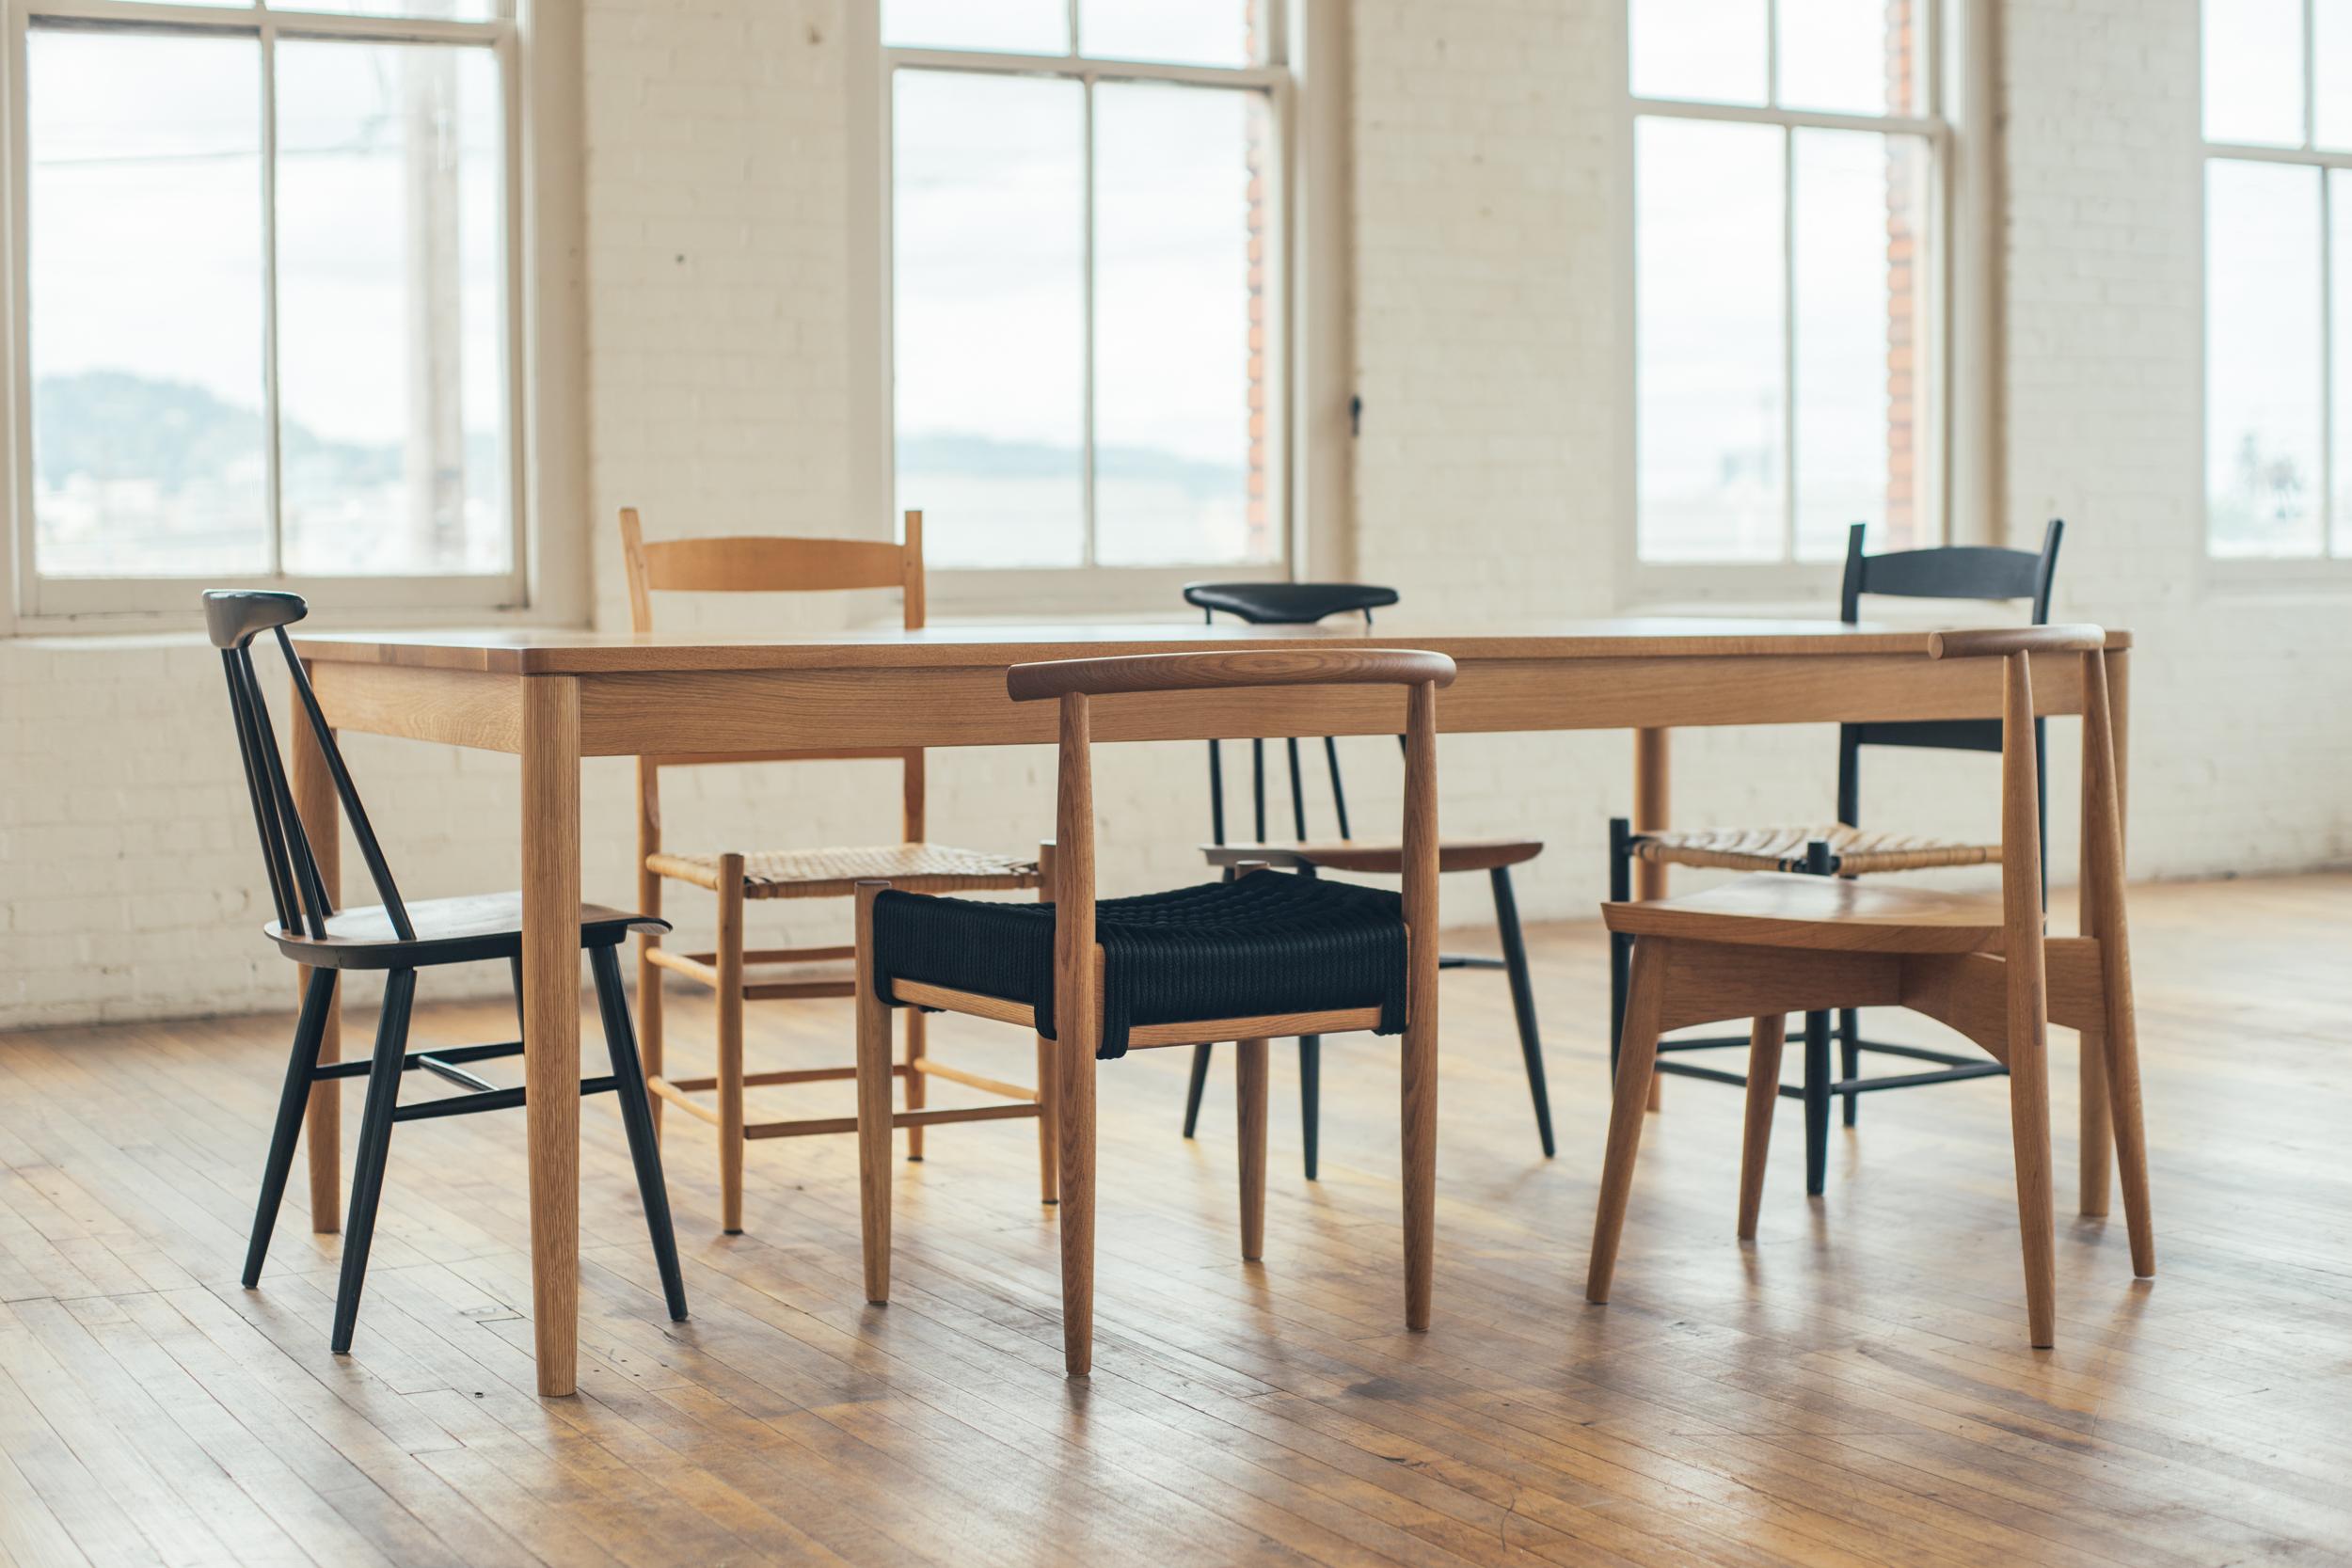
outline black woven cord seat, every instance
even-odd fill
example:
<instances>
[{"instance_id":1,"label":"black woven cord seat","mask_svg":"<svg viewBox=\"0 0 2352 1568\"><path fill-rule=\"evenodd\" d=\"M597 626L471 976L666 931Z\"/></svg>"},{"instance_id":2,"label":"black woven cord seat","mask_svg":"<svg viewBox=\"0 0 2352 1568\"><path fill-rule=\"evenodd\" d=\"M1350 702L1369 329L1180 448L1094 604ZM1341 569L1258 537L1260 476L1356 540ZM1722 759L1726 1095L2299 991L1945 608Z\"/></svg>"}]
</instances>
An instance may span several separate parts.
<instances>
[{"instance_id":1,"label":"black woven cord seat","mask_svg":"<svg viewBox=\"0 0 2352 1568\"><path fill-rule=\"evenodd\" d=\"M1237 879L1097 903L1097 938L1104 953L1099 1059L1124 1055L1131 1025L1377 1006L1379 1034L1401 1034L1406 1021L1406 930L1397 893L1265 870ZM880 996L895 1005L893 983L910 981L983 994L1034 1007L1039 1034L1054 1038L1053 904L989 902L885 891L874 901L873 968Z\"/></svg>"}]
</instances>

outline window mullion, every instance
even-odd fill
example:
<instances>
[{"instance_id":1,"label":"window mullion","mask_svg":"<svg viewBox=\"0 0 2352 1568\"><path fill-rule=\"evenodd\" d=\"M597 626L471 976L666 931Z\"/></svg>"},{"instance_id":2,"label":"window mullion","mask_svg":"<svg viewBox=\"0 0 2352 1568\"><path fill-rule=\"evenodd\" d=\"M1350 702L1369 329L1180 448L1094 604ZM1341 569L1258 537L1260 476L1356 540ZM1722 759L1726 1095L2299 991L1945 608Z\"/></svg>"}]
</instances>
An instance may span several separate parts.
<instances>
[{"instance_id":1,"label":"window mullion","mask_svg":"<svg viewBox=\"0 0 2352 1568\"><path fill-rule=\"evenodd\" d=\"M1795 172L1794 148L1795 127L1783 129L1783 401L1782 437L1783 444L1782 562L1796 561L1797 454L1796 442L1796 275Z\"/></svg>"},{"instance_id":2,"label":"window mullion","mask_svg":"<svg viewBox=\"0 0 2352 1568\"><path fill-rule=\"evenodd\" d=\"M2335 350L2335 273L2333 253L2333 177L2330 170L2316 169L2319 187L2319 338L2321 364L2319 423L2319 520L2322 531L2320 555L2324 558L2337 556L2335 448L2336 378L2340 372Z\"/></svg>"},{"instance_id":3,"label":"window mullion","mask_svg":"<svg viewBox=\"0 0 2352 1568\"><path fill-rule=\"evenodd\" d=\"M1082 270L1082 445L1083 563L1089 567L1097 565L1096 468L1096 214L1095 80L1089 75L1082 78L1083 124ZM1074 19L1077 0L1071 0Z\"/></svg>"},{"instance_id":4,"label":"window mullion","mask_svg":"<svg viewBox=\"0 0 2352 1568\"><path fill-rule=\"evenodd\" d=\"M278 151L275 80L276 22L264 11L261 17L258 39L261 53L262 132L262 252L265 499L268 519L269 574L273 578L285 576L282 463L280 432L277 206Z\"/></svg>"}]
</instances>

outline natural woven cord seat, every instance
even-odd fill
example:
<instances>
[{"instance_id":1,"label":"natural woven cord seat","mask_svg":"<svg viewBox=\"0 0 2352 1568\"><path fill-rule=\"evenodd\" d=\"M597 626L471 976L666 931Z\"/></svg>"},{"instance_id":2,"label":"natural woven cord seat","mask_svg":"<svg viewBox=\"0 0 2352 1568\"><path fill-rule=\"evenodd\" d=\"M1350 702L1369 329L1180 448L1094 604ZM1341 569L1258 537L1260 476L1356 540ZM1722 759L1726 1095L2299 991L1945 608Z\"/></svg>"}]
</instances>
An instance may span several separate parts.
<instances>
[{"instance_id":1,"label":"natural woven cord seat","mask_svg":"<svg viewBox=\"0 0 2352 1568\"><path fill-rule=\"evenodd\" d=\"M1804 871L1809 844L1826 843L1838 874L1851 875L1997 863L2002 856L1999 845L1963 845L1888 832L1868 832L1839 824L1805 826L1654 832L1638 835L1631 847L1635 857L1650 862L1747 871Z\"/></svg>"},{"instance_id":2,"label":"natural woven cord seat","mask_svg":"<svg viewBox=\"0 0 2352 1568\"><path fill-rule=\"evenodd\" d=\"M757 852L743 855L743 894L746 898L850 897L860 879L888 879L895 885L929 892L948 892L1035 888L1040 869L1034 860L925 843ZM661 853L648 856L645 866L654 873L716 890L720 880L720 855Z\"/></svg>"}]
</instances>

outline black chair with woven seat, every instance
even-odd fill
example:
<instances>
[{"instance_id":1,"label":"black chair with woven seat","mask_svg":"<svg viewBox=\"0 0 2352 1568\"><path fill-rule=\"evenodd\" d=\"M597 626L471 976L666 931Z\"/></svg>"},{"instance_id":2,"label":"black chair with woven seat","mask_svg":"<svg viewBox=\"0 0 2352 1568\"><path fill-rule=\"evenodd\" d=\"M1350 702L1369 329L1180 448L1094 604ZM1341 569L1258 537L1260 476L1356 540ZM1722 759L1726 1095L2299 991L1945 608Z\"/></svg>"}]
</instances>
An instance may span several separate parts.
<instances>
[{"instance_id":1,"label":"black chair with woven seat","mask_svg":"<svg viewBox=\"0 0 2352 1568\"><path fill-rule=\"evenodd\" d=\"M1356 840L1352 835L1337 741L1321 737L1337 838L1310 840L1300 740L1286 739L1293 841L1269 843L1264 739L1250 740L1252 839L1246 843L1228 840L1222 742L1208 741L1213 842L1202 847L1209 863L1231 876L1239 863L1255 861L1311 877L1319 871L1391 876L1399 874L1401 848L1395 841ZM1510 867L1534 860L1544 848L1540 841L1498 838L1440 840L1439 873L1485 871L1488 875L1502 955L1441 955L1440 969L1502 970L1506 975L1543 1155L1555 1153L1537 1015ZM1398 604L1398 592L1384 586L1352 583L1234 582L1188 584L1184 596L1212 622L1220 611L1253 625L1311 625L1340 614L1361 614L1368 628L1375 610ZM1304 1170L1308 1180L1318 1178L1320 1038L1303 1035L1298 1040ZM1194 1053L1184 1111L1184 1136L1194 1137L1214 1050L1204 1043Z\"/></svg>"},{"instance_id":2,"label":"black chair with woven seat","mask_svg":"<svg viewBox=\"0 0 2352 1568\"><path fill-rule=\"evenodd\" d=\"M1052 1041L1061 1189L1059 1219L1066 1369L1076 1376L1091 1368L1096 1063L1141 1048L1237 1040L1242 1257L1263 1255L1269 1036L1367 1031L1402 1035L1402 1126L1407 1326L1429 1323L1435 1197L1437 969L1436 690L1453 680L1453 661L1438 654L1349 646L1137 656L1013 666L1007 681L1013 701L1058 700L1058 800L1050 904L990 903L911 893L871 880L858 885L858 1086L863 1239L867 1299L881 1305L890 1293L892 1007L945 1009L1019 1026ZM1406 738L1401 894L1251 866L1235 879L1140 897L1096 900L1089 701L1105 694L1127 705L1214 691L1237 704L1250 688L1399 688ZM1359 707L1391 697L1372 690L1346 699Z\"/></svg>"},{"instance_id":3,"label":"black chair with woven seat","mask_svg":"<svg viewBox=\"0 0 2352 1568\"><path fill-rule=\"evenodd\" d=\"M215 591L203 594L208 634L222 655L252 811L262 846L276 919L264 931L284 954L307 969L307 978L243 1274L245 1287L257 1288L313 1085L365 1075L368 1086L351 1187L331 1341L335 1354L347 1354L353 1338L393 1126L400 1122L522 1106L525 1089L494 1085L468 1069L468 1064L520 1054L521 1040L406 1052L418 971L451 964L505 959L520 993L521 895L517 893L405 901L401 895L329 727L284 627L308 614L304 599L288 592ZM676 1322L688 1313L649 1100L633 1034L616 954L631 931L663 928L660 922L599 905L581 906L578 932L594 977L612 1073L581 1081L579 1092L617 1094L668 1311ZM336 910L294 799L251 656L252 640L272 630L290 669L301 722L309 723L381 904ZM321 1065L317 1057L343 971L385 971L387 977L373 1050L368 1060ZM402 1075L421 1069L469 1091L453 1097L399 1104Z\"/></svg>"},{"instance_id":4,"label":"black chair with woven seat","mask_svg":"<svg viewBox=\"0 0 2352 1568\"><path fill-rule=\"evenodd\" d=\"M1635 863L1851 878L1881 873L1994 864L2001 859L2000 844L1961 842L1860 827L1859 752L1868 746L2000 753L2002 722L1988 719L1840 724L1835 823L1759 828L1637 831L1624 818L1612 819L1610 834L1610 898L1629 902ZM2029 603L2031 626L2045 626L2064 522L2051 519L2040 551L1983 546L1947 546L1869 555L1865 552L1865 524L1851 527L1841 591L1841 621L1858 624L1862 596ZM1806 1015L1802 1085L1778 1090L1805 1103L1807 1194L1820 1195L1825 1188L1830 1103L1841 1101L1844 1125L1855 1127L1860 1095L2002 1074L2000 1063L1919 1046L1868 1040L1862 1035L1858 1009L1837 1012L1838 1072L1833 1077L1830 1061L1831 1022L1827 1013ZM1612 1063L1616 1062L1625 1024L1631 937L1621 931L1612 936ZM1661 1056L1655 1071L1744 1086L1746 1075ZM1708 1037L1660 1041L1661 1053L1750 1048L1747 1037ZM1865 1052L1931 1064L1922 1070L1866 1077L1860 1069ZM2046 785L2040 784L2040 819L2046 825ZM2036 720L2036 747L2044 743L2046 725Z\"/></svg>"}]
</instances>

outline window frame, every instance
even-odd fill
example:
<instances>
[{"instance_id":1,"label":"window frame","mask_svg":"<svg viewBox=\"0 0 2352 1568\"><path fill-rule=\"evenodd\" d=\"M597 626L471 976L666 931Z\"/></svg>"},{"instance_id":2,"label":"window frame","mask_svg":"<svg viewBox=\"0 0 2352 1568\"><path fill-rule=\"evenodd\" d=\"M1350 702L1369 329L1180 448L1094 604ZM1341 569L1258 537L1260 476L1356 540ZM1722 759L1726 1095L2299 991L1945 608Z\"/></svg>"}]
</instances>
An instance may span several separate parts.
<instances>
[{"instance_id":1,"label":"window frame","mask_svg":"<svg viewBox=\"0 0 2352 1568\"><path fill-rule=\"evenodd\" d=\"M5 146L6 309L0 311L0 345L7 352L7 431L13 480L4 502L10 522L16 630L148 629L186 623L199 588L239 587L298 591L317 608L375 613L397 619L502 618L533 605L530 404L532 332L527 207L534 198L527 177L524 51L517 0L496 0L488 21L367 16L309 10L262 0L237 6L197 6L167 0L0 0L8 111L0 134ZM92 578L45 575L39 569L33 474L27 40L36 24L152 35L158 32L255 38L260 52L264 427L272 561L283 546L278 376L276 44L279 40L470 45L491 52L501 85L501 366L510 563L505 573L326 577L288 574Z\"/></svg>"},{"instance_id":2,"label":"window frame","mask_svg":"<svg viewBox=\"0 0 2352 1568\"><path fill-rule=\"evenodd\" d=\"M891 45L882 40L878 3L862 25L872 29L874 104L855 116L870 126L871 177L862 181L852 164L853 231L873 234L878 267L858 270L878 280L860 305L875 325L878 421L874 442L881 510L890 518L922 499L897 495L894 84L901 69L1042 77L1081 82L1086 93L1082 205L1085 280L1082 451L1086 477L1085 561L1067 567L943 567L928 572L933 608L956 615L1025 618L1159 617L1183 613L1180 588L1196 580L1291 580L1311 550L1318 562L1334 562L1340 552L1322 545L1337 516L1318 520L1313 541L1307 536L1297 388L1302 360L1311 351L1303 339L1295 257L1301 245L1300 103L1293 44L1310 8L1322 27L1321 7L1301 8L1290 0L1263 0L1263 58L1254 65L1226 67L1131 60L1080 54L1080 0L1065 0L1070 52L1058 55ZM1270 217L1264 230L1266 389L1263 427L1268 452L1265 500L1280 554L1269 562L1120 566L1097 563L1093 474L1095 408L1095 157L1092 89L1101 83L1158 83L1263 94L1271 150L1262 173ZM860 223L854 215L861 183L872 209Z\"/></svg>"},{"instance_id":3,"label":"window frame","mask_svg":"<svg viewBox=\"0 0 2352 1568\"><path fill-rule=\"evenodd\" d=\"M2300 142L2295 146L2208 140L2205 130L2205 42L2208 4L2199 4L2198 87L2193 162L2197 206L2197 294L2200 309L2196 349L2199 402L2199 502L2191 557L2200 581L2212 588L2336 593L2352 586L2352 543L2338 546L2336 428L2339 377L2352 380L2352 369L2336 363L2337 311L2352 309L2352 299L2336 299L2333 245L2333 171L2345 171L2345 182L2352 186L2352 146L2328 150L2317 146L2316 0L2300 0L2302 122ZM2320 387L2319 548L2315 554L2274 557L2220 555L2213 550L2211 449L2212 402L2208 348L2211 315L2209 169L2215 162L2259 163L2317 170Z\"/></svg>"},{"instance_id":4,"label":"window frame","mask_svg":"<svg viewBox=\"0 0 2352 1568\"><path fill-rule=\"evenodd\" d=\"M1915 0L1921 114L1907 117L1781 107L1778 15L1783 0L1765 0L1766 102L1756 104L1645 96L1631 88L1631 0L1615 8L1625 33L1616 55L1624 87L1618 210L1620 385L1625 390L1620 447L1618 600L1629 606L1734 601L1796 606L1816 604L1840 569L1842 559L1807 562L1795 558L1795 143L1798 130L1821 129L1917 136L1928 160L1920 239L1918 408L1914 428L1922 545L2000 542L1980 497L1964 511L1955 491L1954 442L1961 430L1961 360L1990 358L1991 344L1967 356L1955 338L1961 231L1972 220L1956 200L1956 111L1965 111L1984 51L1980 41L1960 33L1989 9L1980 0ZM1652 562L1641 557L1640 388L1637 128L1645 118L1763 125L1782 131L1782 554L1774 561ZM1966 428L1980 432L1987 421L1972 418ZM1980 309L1970 311L1972 326L1985 319Z\"/></svg>"}]
</instances>

